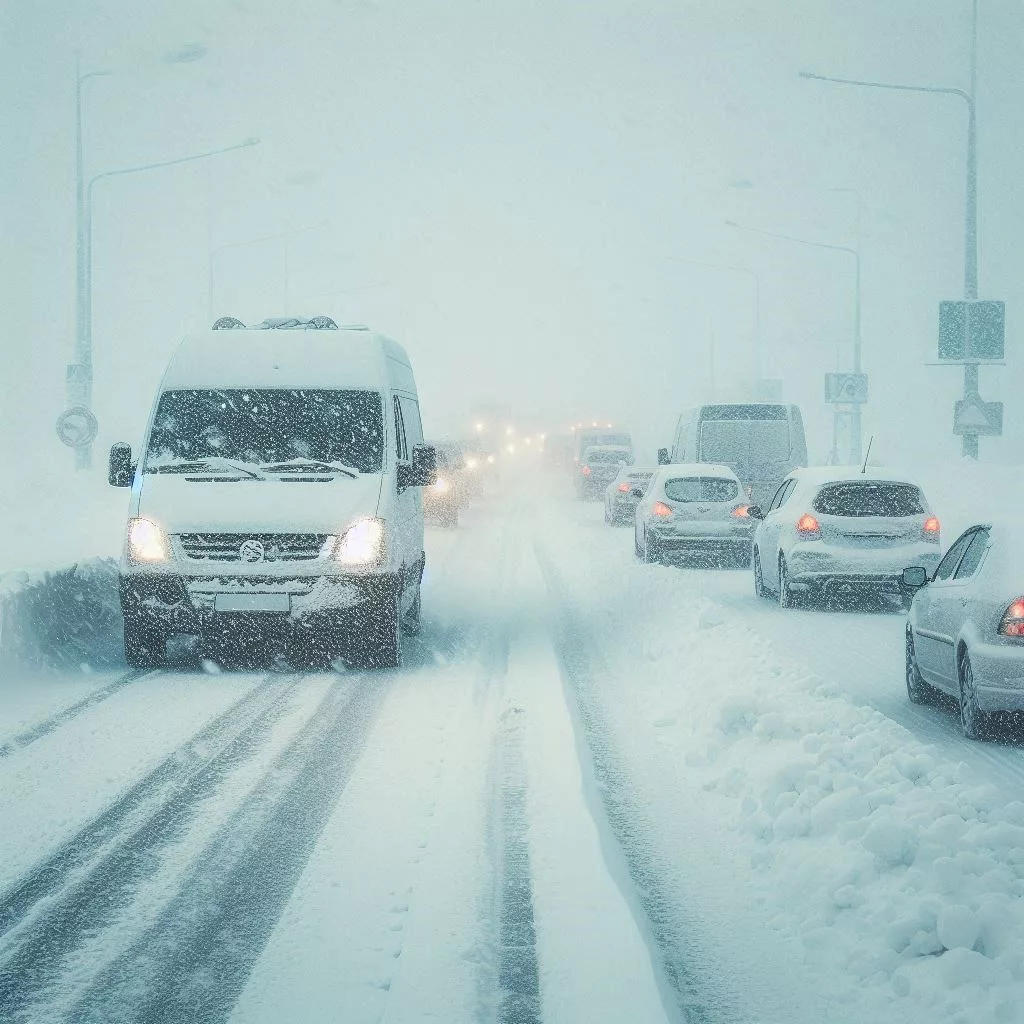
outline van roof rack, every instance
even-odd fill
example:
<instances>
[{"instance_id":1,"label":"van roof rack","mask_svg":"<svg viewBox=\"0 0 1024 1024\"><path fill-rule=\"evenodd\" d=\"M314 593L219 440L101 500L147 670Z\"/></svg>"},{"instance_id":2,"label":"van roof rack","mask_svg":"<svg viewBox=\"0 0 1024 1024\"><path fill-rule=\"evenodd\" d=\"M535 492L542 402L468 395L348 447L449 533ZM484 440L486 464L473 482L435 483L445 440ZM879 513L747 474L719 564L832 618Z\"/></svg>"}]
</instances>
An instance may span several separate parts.
<instances>
[{"instance_id":1,"label":"van roof rack","mask_svg":"<svg viewBox=\"0 0 1024 1024\"><path fill-rule=\"evenodd\" d=\"M215 330L244 329L246 325L241 321L234 317L230 316L224 316L215 321L211 329Z\"/></svg>"},{"instance_id":2,"label":"van roof rack","mask_svg":"<svg viewBox=\"0 0 1024 1024\"><path fill-rule=\"evenodd\" d=\"M308 329L323 330L328 329L337 330L338 326L332 318L320 314L309 319L289 318L268 318L258 325L256 329Z\"/></svg>"}]
</instances>

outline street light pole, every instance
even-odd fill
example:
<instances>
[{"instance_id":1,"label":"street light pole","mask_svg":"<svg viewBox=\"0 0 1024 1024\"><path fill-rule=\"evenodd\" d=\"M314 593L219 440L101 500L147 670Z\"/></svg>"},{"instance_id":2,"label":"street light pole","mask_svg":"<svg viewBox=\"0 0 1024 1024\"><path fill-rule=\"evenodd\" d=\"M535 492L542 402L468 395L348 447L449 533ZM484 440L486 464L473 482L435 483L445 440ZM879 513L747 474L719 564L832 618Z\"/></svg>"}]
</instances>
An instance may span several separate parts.
<instances>
[{"instance_id":1,"label":"street light pole","mask_svg":"<svg viewBox=\"0 0 1024 1024\"><path fill-rule=\"evenodd\" d=\"M79 325L76 344L76 363L74 369L77 380L72 381L72 373L69 368L68 386L69 398L76 398L70 403L92 411L92 232L93 196L96 183L110 178L147 171L204 159L258 144L259 139L249 138L238 144L175 159L102 172L91 177L83 191L81 239L79 250L81 254L80 286L78 295ZM88 469L91 465L91 443L76 448L76 469Z\"/></svg>"},{"instance_id":2,"label":"street light pole","mask_svg":"<svg viewBox=\"0 0 1024 1024\"><path fill-rule=\"evenodd\" d=\"M967 110L965 222L964 231L964 298L968 301L976 301L978 297L978 210L976 92L977 70L977 0L972 0L971 44L970 53L970 92L950 87L923 86L844 79L801 71L799 77L836 84L894 91L926 93L957 96L965 102ZM964 365L964 399L979 399L979 368L977 362ZM966 457L978 459L978 435L966 433L962 438L962 454Z\"/></svg>"},{"instance_id":3,"label":"street light pole","mask_svg":"<svg viewBox=\"0 0 1024 1024\"><path fill-rule=\"evenodd\" d=\"M858 374L862 373L861 334L861 261L859 247L855 248L813 241L743 225L727 219L726 225L735 229L807 246L845 253L853 257L855 274L854 279L853 341L852 351L853 372ZM851 416L851 431L850 446L851 462L859 464L861 457L861 406L855 402Z\"/></svg>"},{"instance_id":4,"label":"street light pole","mask_svg":"<svg viewBox=\"0 0 1024 1024\"><path fill-rule=\"evenodd\" d=\"M761 298L760 277L756 272L747 267L699 261L677 257L668 257L670 261L701 267L738 273L748 276L754 282L755 312L755 372L759 391L763 389L764 382L763 371L762 337L761 324Z\"/></svg>"}]
</instances>

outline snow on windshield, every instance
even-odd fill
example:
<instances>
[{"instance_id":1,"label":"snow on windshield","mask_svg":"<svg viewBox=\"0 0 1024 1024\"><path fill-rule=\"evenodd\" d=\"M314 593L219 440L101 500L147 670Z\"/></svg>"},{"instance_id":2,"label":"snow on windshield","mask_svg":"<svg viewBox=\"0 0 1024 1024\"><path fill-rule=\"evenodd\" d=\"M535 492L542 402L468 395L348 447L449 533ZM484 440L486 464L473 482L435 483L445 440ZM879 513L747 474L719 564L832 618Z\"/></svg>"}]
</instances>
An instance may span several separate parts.
<instances>
[{"instance_id":1,"label":"snow on windshield","mask_svg":"<svg viewBox=\"0 0 1024 1024\"><path fill-rule=\"evenodd\" d=\"M364 473L380 472L383 454L383 421L381 397L377 392L318 390L176 390L162 393L153 422L145 466L150 473L180 463L220 458L258 465L310 461L352 467Z\"/></svg>"}]
</instances>

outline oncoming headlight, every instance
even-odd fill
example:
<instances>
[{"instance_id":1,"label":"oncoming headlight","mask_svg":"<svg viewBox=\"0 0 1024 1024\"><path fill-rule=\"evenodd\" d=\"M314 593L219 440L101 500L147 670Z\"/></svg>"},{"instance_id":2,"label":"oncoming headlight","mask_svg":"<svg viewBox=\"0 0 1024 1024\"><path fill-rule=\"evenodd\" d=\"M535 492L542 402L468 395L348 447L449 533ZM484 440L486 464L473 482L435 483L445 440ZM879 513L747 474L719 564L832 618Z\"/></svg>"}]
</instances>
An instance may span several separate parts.
<instances>
[{"instance_id":1,"label":"oncoming headlight","mask_svg":"<svg viewBox=\"0 0 1024 1024\"><path fill-rule=\"evenodd\" d=\"M478 460L474 457L468 457L466 460L466 468L471 471L475 471L478 466Z\"/></svg>"},{"instance_id":2,"label":"oncoming headlight","mask_svg":"<svg viewBox=\"0 0 1024 1024\"><path fill-rule=\"evenodd\" d=\"M433 491L438 494L442 494L446 493L450 490L451 485L447 478L438 475L432 487Z\"/></svg>"},{"instance_id":3,"label":"oncoming headlight","mask_svg":"<svg viewBox=\"0 0 1024 1024\"><path fill-rule=\"evenodd\" d=\"M350 526L341 537L338 543L335 556L337 561L344 565L354 567L376 565L382 560L384 552L384 522L378 519L365 518L357 521Z\"/></svg>"},{"instance_id":4,"label":"oncoming headlight","mask_svg":"<svg viewBox=\"0 0 1024 1024\"><path fill-rule=\"evenodd\" d=\"M154 563L166 561L170 558L170 548L167 537L160 526L146 518L136 518L129 521L128 530L127 547L130 560L143 563Z\"/></svg>"}]
</instances>

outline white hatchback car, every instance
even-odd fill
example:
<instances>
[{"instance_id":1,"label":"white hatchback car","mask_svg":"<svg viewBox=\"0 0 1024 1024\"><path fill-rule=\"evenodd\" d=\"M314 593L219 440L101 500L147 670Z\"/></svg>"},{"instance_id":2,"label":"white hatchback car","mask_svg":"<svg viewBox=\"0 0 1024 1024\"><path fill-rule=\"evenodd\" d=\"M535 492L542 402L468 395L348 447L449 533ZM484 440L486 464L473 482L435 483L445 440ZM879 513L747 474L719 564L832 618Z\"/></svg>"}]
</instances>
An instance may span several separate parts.
<instances>
[{"instance_id":1,"label":"white hatchback car","mask_svg":"<svg viewBox=\"0 0 1024 1024\"><path fill-rule=\"evenodd\" d=\"M906 681L909 698L916 703L928 703L941 691L958 699L963 730L967 738L980 739L988 734L993 711L1024 711L1024 547L1019 526L984 523L971 527L954 542L932 576L919 566L904 571L904 584L916 589L906 628Z\"/></svg>"},{"instance_id":2,"label":"white hatchback car","mask_svg":"<svg viewBox=\"0 0 1024 1024\"><path fill-rule=\"evenodd\" d=\"M734 472L726 465L702 464L670 464L659 467L637 507L635 519L635 548L637 557L647 562L660 562L672 555L692 554L735 561L747 567L749 562L754 521L748 515L749 504Z\"/></svg>"},{"instance_id":3,"label":"white hatchback car","mask_svg":"<svg viewBox=\"0 0 1024 1024\"><path fill-rule=\"evenodd\" d=\"M654 468L622 465L616 477L605 491L605 523L609 525L628 525L633 522L637 505L645 492L655 472Z\"/></svg>"},{"instance_id":4,"label":"white hatchback car","mask_svg":"<svg viewBox=\"0 0 1024 1024\"><path fill-rule=\"evenodd\" d=\"M795 470L783 482L766 512L752 506L750 516L762 519L755 532L753 559L755 591L759 597L777 596L782 607L794 606L800 598L829 597L855 592L891 593L909 605L913 593L902 582L902 568L919 565L932 572L940 559L940 526L920 488L903 474L874 468L864 472L858 467L827 467Z\"/></svg>"}]
</instances>

